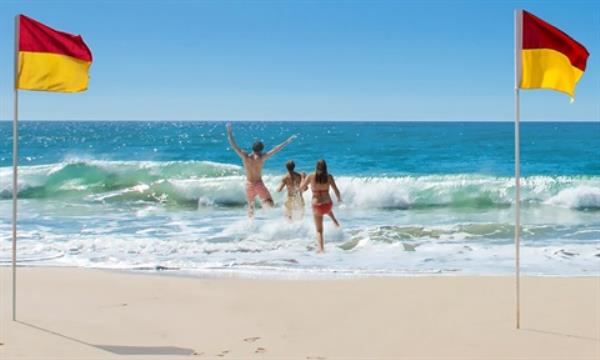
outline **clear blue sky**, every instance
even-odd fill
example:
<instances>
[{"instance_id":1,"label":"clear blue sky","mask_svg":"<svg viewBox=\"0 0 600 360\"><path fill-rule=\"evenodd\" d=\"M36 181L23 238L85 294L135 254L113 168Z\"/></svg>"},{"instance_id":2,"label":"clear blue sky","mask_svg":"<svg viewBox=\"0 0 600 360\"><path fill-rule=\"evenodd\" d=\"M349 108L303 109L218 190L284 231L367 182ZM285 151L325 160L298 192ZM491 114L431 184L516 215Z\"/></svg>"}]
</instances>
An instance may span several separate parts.
<instances>
[{"instance_id":1,"label":"clear blue sky","mask_svg":"<svg viewBox=\"0 0 600 360\"><path fill-rule=\"evenodd\" d=\"M212 1L0 1L0 120L12 119L13 34L15 14L24 13L54 28L83 35L94 55L89 91L79 94L64 94L21 92L21 118L47 120L318 120L513 120L513 9L525 8L562 29L586 46L591 53L587 70L578 86L576 103L570 104L567 96L549 91L527 91L522 93L522 115L525 120L600 120L600 5L593 1Z\"/></svg>"}]
</instances>

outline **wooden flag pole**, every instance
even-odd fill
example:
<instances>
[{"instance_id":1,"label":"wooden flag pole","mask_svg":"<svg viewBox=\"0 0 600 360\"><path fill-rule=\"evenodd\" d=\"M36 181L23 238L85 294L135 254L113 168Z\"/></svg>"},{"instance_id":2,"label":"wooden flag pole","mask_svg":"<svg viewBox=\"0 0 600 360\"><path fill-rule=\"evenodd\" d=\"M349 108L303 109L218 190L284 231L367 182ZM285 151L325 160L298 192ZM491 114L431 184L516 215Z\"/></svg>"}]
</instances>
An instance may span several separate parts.
<instances>
[{"instance_id":1,"label":"wooden flag pole","mask_svg":"<svg viewBox=\"0 0 600 360\"><path fill-rule=\"evenodd\" d=\"M521 56L522 50L522 10L515 10L515 100L515 209L515 225L514 230L515 252L515 265L516 287L516 328L520 329L520 226L521 222L520 215L520 95L519 91L521 78L522 62Z\"/></svg>"},{"instance_id":2,"label":"wooden flag pole","mask_svg":"<svg viewBox=\"0 0 600 360\"><path fill-rule=\"evenodd\" d=\"M18 187L18 179L17 175L18 165L18 94L17 81L19 58L18 46L19 38L19 14L15 18L15 39L14 70L14 107L13 130L13 158L12 207L12 318L14 322L16 319L16 282L17 236L17 209Z\"/></svg>"}]
</instances>

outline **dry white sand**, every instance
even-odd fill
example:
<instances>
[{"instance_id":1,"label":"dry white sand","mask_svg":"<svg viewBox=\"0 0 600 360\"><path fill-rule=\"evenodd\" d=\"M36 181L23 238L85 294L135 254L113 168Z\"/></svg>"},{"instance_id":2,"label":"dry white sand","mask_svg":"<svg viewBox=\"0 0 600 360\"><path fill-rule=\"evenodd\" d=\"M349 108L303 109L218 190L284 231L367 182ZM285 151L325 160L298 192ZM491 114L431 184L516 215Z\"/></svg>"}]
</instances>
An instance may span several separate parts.
<instances>
[{"instance_id":1,"label":"dry white sand","mask_svg":"<svg viewBox=\"0 0 600 360\"><path fill-rule=\"evenodd\" d=\"M0 359L109 359L113 358L140 359L184 358L209 359L431 359L600 359L600 278L524 278L522 282L522 330L515 330L513 277L423 277L311 280L205 279L80 269L40 268L18 268L18 322L11 321L10 267L1 267L1 298Z\"/></svg>"}]
</instances>

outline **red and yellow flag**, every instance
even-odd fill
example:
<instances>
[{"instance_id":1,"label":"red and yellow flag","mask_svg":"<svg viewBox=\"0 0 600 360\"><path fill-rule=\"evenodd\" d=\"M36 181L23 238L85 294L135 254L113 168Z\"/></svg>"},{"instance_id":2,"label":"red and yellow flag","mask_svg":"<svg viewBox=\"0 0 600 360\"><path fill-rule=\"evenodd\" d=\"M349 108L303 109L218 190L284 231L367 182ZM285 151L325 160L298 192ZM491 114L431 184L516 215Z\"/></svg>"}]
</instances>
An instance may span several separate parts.
<instances>
[{"instance_id":1,"label":"red and yellow flag","mask_svg":"<svg viewBox=\"0 0 600 360\"><path fill-rule=\"evenodd\" d=\"M522 11L522 47L521 51L522 65L520 89L535 89L540 88L556 90L563 92L574 98L575 87L586 68L586 64L589 54L585 47L560 30L541 19L526 11Z\"/></svg>"},{"instance_id":2,"label":"red and yellow flag","mask_svg":"<svg viewBox=\"0 0 600 360\"><path fill-rule=\"evenodd\" d=\"M19 89L60 92L79 92L87 89L89 76L88 71L92 61L92 54L80 35L75 35L55 30L35 20L23 15L19 15L18 62L16 87Z\"/></svg>"}]
</instances>

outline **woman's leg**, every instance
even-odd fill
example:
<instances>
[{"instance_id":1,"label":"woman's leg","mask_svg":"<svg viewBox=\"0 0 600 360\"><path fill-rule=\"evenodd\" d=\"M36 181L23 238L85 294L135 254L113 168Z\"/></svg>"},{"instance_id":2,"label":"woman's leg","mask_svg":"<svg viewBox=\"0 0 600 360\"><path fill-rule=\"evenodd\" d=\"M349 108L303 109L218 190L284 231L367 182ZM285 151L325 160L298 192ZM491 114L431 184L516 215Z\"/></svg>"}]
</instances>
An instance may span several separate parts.
<instances>
[{"instance_id":1,"label":"woman's leg","mask_svg":"<svg viewBox=\"0 0 600 360\"><path fill-rule=\"evenodd\" d=\"M314 220L316 228L317 242L317 252L324 252L324 248L323 229L323 216L319 215L315 213L314 216Z\"/></svg>"},{"instance_id":2,"label":"woman's leg","mask_svg":"<svg viewBox=\"0 0 600 360\"><path fill-rule=\"evenodd\" d=\"M334 211L331 211L326 215L330 216L330 217L334 223L337 227L340 227L340 225L333 212Z\"/></svg>"},{"instance_id":3,"label":"woman's leg","mask_svg":"<svg viewBox=\"0 0 600 360\"><path fill-rule=\"evenodd\" d=\"M289 198L284 202L284 211L285 215L289 222L293 220L293 211L292 204Z\"/></svg>"}]
</instances>

